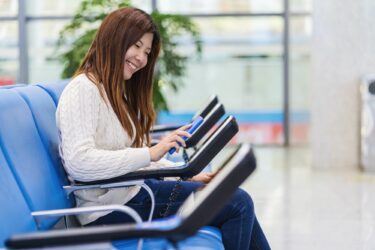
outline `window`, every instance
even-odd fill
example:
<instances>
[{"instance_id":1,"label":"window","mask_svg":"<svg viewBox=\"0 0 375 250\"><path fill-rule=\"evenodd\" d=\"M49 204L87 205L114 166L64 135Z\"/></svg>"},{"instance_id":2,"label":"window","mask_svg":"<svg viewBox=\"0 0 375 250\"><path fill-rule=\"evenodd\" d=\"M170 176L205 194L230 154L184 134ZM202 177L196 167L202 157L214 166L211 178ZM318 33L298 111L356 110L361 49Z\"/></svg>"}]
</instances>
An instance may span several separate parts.
<instances>
[{"instance_id":1,"label":"window","mask_svg":"<svg viewBox=\"0 0 375 250\"><path fill-rule=\"evenodd\" d=\"M176 95L171 89L162 89L167 95L171 109L170 113L164 112L159 115L160 122L178 121L184 123L204 104L211 94L217 94L226 107L227 113L235 115L241 127L237 141L249 141L260 144L282 144L286 141L296 144L304 144L308 143L310 66L311 12L311 0L289 0L290 11L289 22L289 100L283 96L285 67L284 60L285 47L284 40L285 31L284 26L285 17L283 0L186 0L182 1L166 0L133 0L131 4L150 13L155 6L161 13L173 13L191 16L201 30L203 42L203 53L201 58L192 55L193 43L184 37L177 38L180 51L189 57L187 71L183 81L184 85ZM25 79L30 83L55 81L59 79L62 67L55 57L55 45L60 30L72 17L82 0L51 1L47 0L24 1L10 0L0 0L0 85L17 83ZM284 103L289 103L289 137L285 139L284 116ZM27 51L28 59L25 65L20 58L20 51ZM24 4L25 13L18 19L19 2ZM27 32L27 39L18 35L18 30L23 31L25 27ZM20 68L29 69L22 72Z\"/></svg>"}]
</instances>

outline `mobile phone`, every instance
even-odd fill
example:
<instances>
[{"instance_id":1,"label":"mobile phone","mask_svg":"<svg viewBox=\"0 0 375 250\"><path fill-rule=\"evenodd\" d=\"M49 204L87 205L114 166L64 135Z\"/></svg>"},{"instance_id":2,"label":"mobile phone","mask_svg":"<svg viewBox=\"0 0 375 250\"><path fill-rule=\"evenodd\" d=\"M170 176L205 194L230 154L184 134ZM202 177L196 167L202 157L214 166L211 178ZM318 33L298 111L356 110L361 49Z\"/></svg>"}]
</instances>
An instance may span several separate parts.
<instances>
[{"instance_id":1,"label":"mobile phone","mask_svg":"<svg viewBox=\"0 0 375 250\"><path fill-rule=\"evenodd\" d=\"M186 131L190 134L194 133L195 130L201 125L204 120L201 116L196 117L193 121L191 127ZM176 150L176 148L174 147L169 150L169 154L173 154ZM182 137L183 140L187 140L189 138L185 136ZM179 145L181 146L180 142Z\"/></svg>"}]
</instances>

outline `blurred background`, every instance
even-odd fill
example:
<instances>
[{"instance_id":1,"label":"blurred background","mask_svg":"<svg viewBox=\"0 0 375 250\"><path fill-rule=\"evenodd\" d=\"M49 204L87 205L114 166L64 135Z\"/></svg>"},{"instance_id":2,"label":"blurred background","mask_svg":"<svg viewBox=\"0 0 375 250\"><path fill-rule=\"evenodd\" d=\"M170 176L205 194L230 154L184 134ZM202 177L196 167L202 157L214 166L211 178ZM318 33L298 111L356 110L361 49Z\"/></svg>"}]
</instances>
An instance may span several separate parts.
<instances>
[{"instance_id":1,"label":"blurred background","mask_svg":"<svg viewBox=\"0 0 375 250\"><path fill-rule=\"evenodd\" d=\"M285 2L278 0L211 0L207 1L187 0L181 1L161 0L133 0L131 4L149 12L158 9L161 13L172 14L179 14L191 17L200 30L202 41L202 53L200 57L189 56L193 43L183 37L176 39L181 54L189 57L186 73L183 79L183 86L176 95L172 89L164 88L171 113L163 112L159 117L159 123L182 123L187 121L206 101L213 94L217 94L229 112L235 114L241 125L241 134L237 136L238 141L251 141L258 144L283 145L283 144L308 144L309 112L309 91L311 23L311 0L290 0L290 16L285 15ZM33 83L55 81L61 78L62 65L54 56L55 46L61 30L70 20L81 1L77 0L58 1L42 0L29 1L23 0L0 0L0 84L7 84L19 82ZM286 121L285 111L290 113L289 121ZM284 55L288 56L288 62L285 61ZM285 40L285 35L289 35L289 40ZM284 93L290 89L288 96ZM291 129L286 131L285 126Z\"/></svg>"}]
</instances>

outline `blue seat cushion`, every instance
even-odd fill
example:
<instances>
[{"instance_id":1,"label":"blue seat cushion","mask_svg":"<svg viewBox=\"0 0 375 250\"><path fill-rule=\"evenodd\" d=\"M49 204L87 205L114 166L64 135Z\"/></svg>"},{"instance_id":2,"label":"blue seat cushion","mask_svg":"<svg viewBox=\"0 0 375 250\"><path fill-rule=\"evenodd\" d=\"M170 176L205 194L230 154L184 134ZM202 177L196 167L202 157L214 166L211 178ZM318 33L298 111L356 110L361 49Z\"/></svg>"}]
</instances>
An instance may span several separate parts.
<instances>
[{"instance_id":1,"label":"blue seat cushion","mask_svg":"<svg viewBox=\"0 0 375 250\"><path fill-rule=\"evenodd\" d=\"M58 128L57 130L55 117L56 107L54 101L50 95L43 89L38 86L29 86L25 88L16 88L15 90L17 91L27 104L34 118L35 126L42 141L45 149L50 157L53 165L61 178L60 179L60 185L65 185L69 183L66 174L62 165L58 147L59 147Z\"/></svg>"},{"instance_id":2,"label":"blue seat cushion","mask_svg":"<svg viewBox=\"0 0 375 250\"><path fill-rule=\"evenodd\" d=\"M35 122L35 118L27 103L19 93L13 89L0 89L0 146L3 150L4 156L18 184L31 211L66 208L72 206L72 202L67 199L64 191L61 185L61 177L58 173L51 157L49 153L46 149ZM42 220L40 229L46 229L51 227L57 222L58 218Z\"/></svg>"},{"instance_id":3,"label":"blue seat cushion","mask_svg":"<svg viewBox=\"0 0 375 250\"><path fill-rule=\"evenodd\" d=\"M36 226L35 222L30 213L30 210L25 200L21 191L18 186L16 181L10 169L0 147L0 248L4 247L4 241L10 236L15 233L20 233L34 231L36 230Z\"/></svg>"},{"instance_id":4,"label":"blue seat cushion","mask_svg":"<svg viewBox=\"0 0 375 250\"><path fill-rule=\"evenodd\" d=\"M67 80L61 80L54 83L48 84L38 84L37 86L41 88L47 92L52 98L55 103L56 107L57 105L62 92L67 84L69 83L70 79L65 79Z\"/></svg>"},{"instance_id":5,"label":"blue seat cushion","mask_svg":"<svg viewBox=\"0 0 375 250\"><path fill-rule=\"evenodd\" d=\"M178 242L178 250L192 250L196 249L203 250L224 250L221 234L219 228L210 227L206 226L199 230L197 234L182 241ZM157 238L152 239L144 239L143 250L155 250L159 249L168 250L172 250L176 249L170 242L165 239ZM112 246L116 249L121 250L135 250L137 247L138 240L121 240L112 242Z\"/></svg>"}]
</instances>

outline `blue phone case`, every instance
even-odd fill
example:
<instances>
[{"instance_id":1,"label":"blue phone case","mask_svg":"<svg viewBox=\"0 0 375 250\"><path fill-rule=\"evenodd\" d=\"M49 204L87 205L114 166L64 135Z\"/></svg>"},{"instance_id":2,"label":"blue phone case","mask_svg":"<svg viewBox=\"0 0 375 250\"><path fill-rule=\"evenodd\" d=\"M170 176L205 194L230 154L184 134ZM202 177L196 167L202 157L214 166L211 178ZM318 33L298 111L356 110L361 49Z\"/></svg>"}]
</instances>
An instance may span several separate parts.
<instances>
[{"instance_id":1,"label":"blue phone case","mask_svg":"<svg viewBox=\"0 0 375 250\"><path fill-rule=\"evenodd\" d=\"M199 116L197 117L193 120L192 125L187 131L189 134L195 133L193 132L200 126L204 119L200 116ZM169 150L169 154L173 154L176 150L176 148L174 147ZM187 140L188 138L186 136L182 136L183 140ZM179 145L181 146L180 142Z\"/></svg>"}]
</instances>

